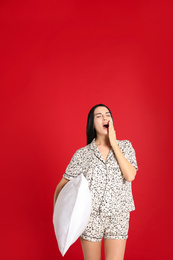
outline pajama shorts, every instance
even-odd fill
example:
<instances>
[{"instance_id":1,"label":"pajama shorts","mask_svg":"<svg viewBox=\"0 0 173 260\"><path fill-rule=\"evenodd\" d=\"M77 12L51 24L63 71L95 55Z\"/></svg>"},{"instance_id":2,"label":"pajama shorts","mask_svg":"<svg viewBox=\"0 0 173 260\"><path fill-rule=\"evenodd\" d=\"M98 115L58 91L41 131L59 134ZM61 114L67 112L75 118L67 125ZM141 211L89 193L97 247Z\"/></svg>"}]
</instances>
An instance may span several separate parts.
<instances>
[{"instance_id":1,"label":"pajama shorts","mask_svg":"<svg viewBox=\"0 0 173 260\"><path fill-rule=\"evenodd\" d=\"M82 234L81 237L86 240L94 242L98 242L102 240L102 238L107 239L127 239L128 237L129 223L130 216L130 212L118 212L112 216L105 216L101 214L95 215L91 215L90 218L89 222L86 228Z\"/></svg>"}]
</instances>

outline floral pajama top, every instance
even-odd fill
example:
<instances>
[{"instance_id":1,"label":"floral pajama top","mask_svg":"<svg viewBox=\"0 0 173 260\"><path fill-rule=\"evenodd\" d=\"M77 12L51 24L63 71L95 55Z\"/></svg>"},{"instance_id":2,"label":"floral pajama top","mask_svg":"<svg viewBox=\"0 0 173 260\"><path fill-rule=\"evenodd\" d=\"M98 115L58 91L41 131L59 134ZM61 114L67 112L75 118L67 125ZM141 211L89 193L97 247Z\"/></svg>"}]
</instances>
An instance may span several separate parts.
<instances>
[{"instance_id":1,"label":"floral pajama top","mask_svg":"<svg viewBox=\"0 0 173 260\"><path fill-rule=\"evenodd\" d=\"M116 159L113 149L110 150L105 162L100 152L95 143L95 137L92 142L84 147L81 148L76 151L67 167L63 176L66 179L70 180L82 173L83 173L86 178L88 182L91 193L92 199L92 208L91 213L94 214L102 213L106 216L111 216L119 212L129 212L135 210L135 206L132 193L132 183L127 181L122 174L117 160ZM130 141L126 140L117 140L118 145L126 159L138 170L137 162L136 160L135 151Z\"/></svg>"}]
</instances>

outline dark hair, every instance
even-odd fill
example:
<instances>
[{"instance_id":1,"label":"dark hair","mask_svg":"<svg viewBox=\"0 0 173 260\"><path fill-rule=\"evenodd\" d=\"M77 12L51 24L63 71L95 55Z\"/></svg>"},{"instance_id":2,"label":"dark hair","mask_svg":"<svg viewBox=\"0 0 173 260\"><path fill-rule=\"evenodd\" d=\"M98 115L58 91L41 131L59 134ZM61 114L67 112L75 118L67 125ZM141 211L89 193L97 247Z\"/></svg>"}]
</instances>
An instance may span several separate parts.
<instances>
[{"instance_id":1,"label":"dark hair","mask_svg":"<svg viewBox=\"0 0 173 260\"><path fill-rule=\"evenodd\" d=\"M102 104L97 104L99 105L95 105L94 108L93 106L89 112L87 122L86 132L87 138L87 145L91 143L92 141L96 136L96 130L94 128L94 111L97 107L101 106L106 107L109 111L111 115L112 119L113 122L113 117L111 112L109 108L106 105Z\"/></svg>"}]
</instances>

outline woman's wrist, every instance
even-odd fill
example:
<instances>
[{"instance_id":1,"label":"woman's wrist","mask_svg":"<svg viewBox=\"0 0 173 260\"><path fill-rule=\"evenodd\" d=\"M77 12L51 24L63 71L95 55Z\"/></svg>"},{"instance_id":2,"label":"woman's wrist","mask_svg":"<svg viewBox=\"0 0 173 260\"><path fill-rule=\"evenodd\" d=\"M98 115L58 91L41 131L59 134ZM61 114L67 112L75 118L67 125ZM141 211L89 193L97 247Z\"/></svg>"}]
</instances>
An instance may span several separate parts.
<instances>
[{"instance_id":1,"label":"woman's wrist","mask_svg":"<svg viewBox=\"0 0 173 260\"><path fill-rule=\"evenodd\" d=\"M112 145L113 150L116 152L118 149L119 151L119 147L117 143L117 142L114 142Z\"/></svg>"}]
</instances>

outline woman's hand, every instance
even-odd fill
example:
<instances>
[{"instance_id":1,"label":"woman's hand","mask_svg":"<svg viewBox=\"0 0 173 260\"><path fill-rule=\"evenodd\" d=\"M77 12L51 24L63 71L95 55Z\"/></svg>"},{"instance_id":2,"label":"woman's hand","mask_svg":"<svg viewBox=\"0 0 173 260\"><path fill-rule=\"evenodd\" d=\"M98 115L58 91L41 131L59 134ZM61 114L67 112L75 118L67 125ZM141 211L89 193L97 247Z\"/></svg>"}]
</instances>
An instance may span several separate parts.
<instances>
[{"instance_id":1,"label":"woman's hand","mask_svg":"<svg viewBox=\"0 0 173 260\"><path fill-rule=\"evenodd\" d=\"M109 125L108 130L109 139L111 146L113 146L117 144L116 139L116 130L115 132L114 127L112 121L109 121Z\"/></svg>"}]
</instances>

